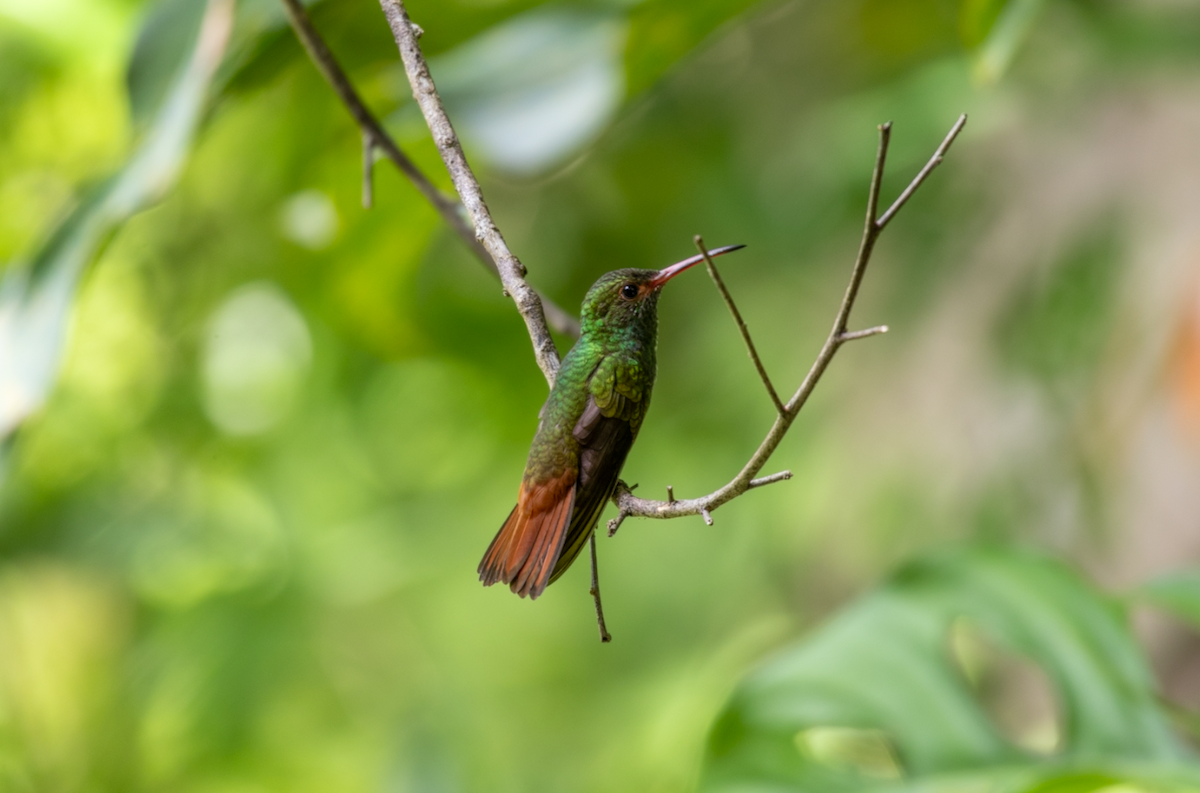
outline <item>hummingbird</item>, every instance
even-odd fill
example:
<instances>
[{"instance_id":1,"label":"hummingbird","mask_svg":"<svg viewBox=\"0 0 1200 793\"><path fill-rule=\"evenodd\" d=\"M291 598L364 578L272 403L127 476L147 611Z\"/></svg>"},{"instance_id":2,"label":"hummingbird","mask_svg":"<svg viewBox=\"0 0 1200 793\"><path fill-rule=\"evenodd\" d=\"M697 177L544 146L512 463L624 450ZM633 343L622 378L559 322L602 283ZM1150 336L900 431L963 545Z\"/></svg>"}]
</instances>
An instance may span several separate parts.
<instances>
[{"instance_id":1,"label":"hummingbird","mask_svg":"<svg viewBox=\"0 0 1200 793\"><path fill-rule=\"evenodd\" d=\"M656 375L657 307L662 288L669 280L705 259L698 254L661 270L629 268L615 270L600 277L585 295L581 313L581 336L561 362L553 387L543 407L518 494L517 503L488 548L477 570L485 587L503 581L519 596L535 599L568 569L588 540L618 482L618 477L647 412ZM711 258L746 247L736 244L707 251Z\"/></svg>"}]
</instances>

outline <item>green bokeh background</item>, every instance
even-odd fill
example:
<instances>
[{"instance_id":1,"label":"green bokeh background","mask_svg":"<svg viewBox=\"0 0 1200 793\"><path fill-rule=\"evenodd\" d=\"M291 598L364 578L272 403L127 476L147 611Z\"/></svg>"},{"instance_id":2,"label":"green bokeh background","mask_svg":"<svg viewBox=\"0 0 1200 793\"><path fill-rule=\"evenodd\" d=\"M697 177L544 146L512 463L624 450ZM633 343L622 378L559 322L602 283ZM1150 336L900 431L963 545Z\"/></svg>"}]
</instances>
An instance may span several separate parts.
<instances>
[{"instance_id":1,"label":"green bokeh background","mask_svg":"<svg viewBox=\"0 0 1200 793\"><path fill-rule=\"evenodd\" d=\"M540 53L511 43L529 21L600 44L576 56L617 81L617 94L561 110L595 119L575 141L540 161L513 164L520 136L488 142L461 129L496 219L536 288L572 310L598 275L612 268L663 266L692 253L691 237L750 246L721 265L780 390L795 388L829 329L858 241L879 122L895 124L884 201L897 195L962 111L972 119L948 159L883 236L851 325L890 324L890 334L845 347L770 466L797 476L726 505L709 528L699 519L632 521L598 545L612 645L597 643L585 565L578 565L534 604L477 584L474 565L512 504L545 387L519 317L493 280L386 161L376 167L374 209L360 207L359 134L268 0L245 0L186 167L164 200L118 228L78 284L59 378L46 403L5 443L0 492L0 789L19 791L682 791L694 788L709 727L740 674L919 551L968 541L1020 542L1069 557L1114 590L1196 561L1200 537L1200 227L1195 226L1200 120L1200 8L1188 1L800 0L789 2L411 0L436 77L446 71L451 113L498 126L486 105L517 64L542 80ZM0 263L31 259L60 219L133 152L183 56L198 1L0 0ZM701 495L731 479L768 429L773 412L717 292L699 271L674 281L663 298L655 404L623 474L644 495ZM442 187L450 188L411 100L379 7L368 0L324 0L312 18L402 146ZM1144 634L1168 692L1199 705L1194 638L1156 622ZM515 60L490 62L470 42L499 34Z\"/></svg>"}]
</instances>

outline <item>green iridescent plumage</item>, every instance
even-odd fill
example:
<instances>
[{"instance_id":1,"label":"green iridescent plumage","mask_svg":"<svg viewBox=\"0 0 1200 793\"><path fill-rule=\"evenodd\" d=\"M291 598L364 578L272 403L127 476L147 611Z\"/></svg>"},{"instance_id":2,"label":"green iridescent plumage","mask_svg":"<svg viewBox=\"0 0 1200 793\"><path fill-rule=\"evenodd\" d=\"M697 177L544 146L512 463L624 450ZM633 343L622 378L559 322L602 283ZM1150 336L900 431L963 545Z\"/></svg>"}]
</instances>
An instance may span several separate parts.
<instances>
[{"instance_id":1,"label":"green iridescent plumage","mask_svg":"<svg viewBox=\"0 0 1200 793\"><path fill-rule=\"evenodd\" d=\"M582 550L616 486L622 466L646 415L656 372L657 303L664 283L703 258L693 257L663 270L623 269L604 274L587 293L583 304L580 338L561 362L555 384L542 410L515 507L484 556L477 572L486 586L502 580L516 593L535 598L567 569ZM716 256L742 246L730 246L709 253Z\"/></svg>"}]
</instances>

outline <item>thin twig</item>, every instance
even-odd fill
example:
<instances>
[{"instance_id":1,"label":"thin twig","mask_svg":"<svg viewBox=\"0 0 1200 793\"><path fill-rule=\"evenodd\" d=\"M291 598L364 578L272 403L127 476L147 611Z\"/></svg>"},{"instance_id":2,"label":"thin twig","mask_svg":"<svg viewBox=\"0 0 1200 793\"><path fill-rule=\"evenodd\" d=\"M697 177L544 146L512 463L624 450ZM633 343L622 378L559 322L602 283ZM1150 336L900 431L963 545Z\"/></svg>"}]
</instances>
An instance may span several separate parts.
<instances>
[{"instance_id":1,"label":"thin twig","mask_svg":"<svg viewBox=\"0 0 1200 793\"><path fill-rule=\"evenodd\" d=\"M350 82L346 74L316 30L299 0L281 0L294 31L311 59L330 85L362 131L365 149L369 139L371 148L381 151L432 205L442 218L479 261L498 277L500 273L491 255L476 237L461 203L441 192L407 156L367 107ZM545 319L556 332L575 337L579 335L579 322L569 313L543 297ZM364 201L369 188L364 183ZM364 151L364 174L366 167L366 155Z\"/></svg>"},{"instance_id":2,"label":"thin twig","mask_svg":"<svg viewBox=\"0 0 1200 793\"><path fill-rule=\"evenodd\" d=\"M612 638L607 630L602 605L598 576L598 569L595 531L593 531L589 538L591 558L591 569L592 577L590 593L594 600L598 627L601 641L605 643L611 642Z\"/></svg>"},{"instance_id":3,"label":"thin twig","mask_svg":"<svg viewBox=\"0 0 1200 793\"><path fill-rule=\"evenodd\" d=\"M375 147L373 134L363 130L362 135L362 204L364 209L371 209L373 205L373 169L375 157Z\"/></svg>"},{"instance_id":4,"label":"thin twig","mask_svg":"<svg viewBox=\"0 0 1200 793\"><path fill-rule=\"evenodd\" d=\"M785 407L770 379L762 363L746 325L730 293L726 287L700 235L694 235L694 242L704 259L709 274L722 296L738 327L751 359L779 414L785 413Z\"/></svg>"},{"instance_id":5,"label":"thin twig","mask_svg":"<svg viewBox=\"0 0 1200 793\"><path fill-rule=\"evenodd\" d=\"M524 280L526 270L517 257L511 252L488 210L479 184L466 159L454 129L443 107L402 0L379 0L396 42L414 95L453 183L474 225L476 237L484 246L497 266L505 293L512 297L525 323L532 342L537 362L548 382L552 385L559 365L558 353L549 331L540 297Z\"/></svg>"},{"instance_id":6,"label":"thin twig","mask_svg":"<svg viewBox=\"0 0 1200 793\"><path fill-rule=\"evenodd\" d=\"M759 487L782 481L790 480L793 476L791 470L786 470L775 474L764 477L751 480L748 485L748 489Z\"/></svg>"},{"instance_id":7,"label":"thin twig","mask_svg":"<svg viewBox=\"0 0 1200 793\"><path fill-rule=\"evenodd\" d=\"M841 334L840 339L842 342L854 340L876 335L887 333L890 328L886 325L882 325L858 331L848 331Z\"/></svg>"},{"instance_id":8,"label":"thin twig","mask_svg":"<svg viewBox=\"0 0 1200 793\"><path fill-rule=\"evenodd\" d=\"M777 416L762 442L734 479L719 489L699 498L662 501L638 498L619 485L612 498L618 508L618 516L608 523L609 534L613 535L627 516L665 519L699 514L711 525L711 512L755 487L790 478L790 472L755 479L784 437L836 353L844 343L886 332L886 325L859 331L847 331L847 323L876 240L887 224L940 162L967 122L964 114L955 123L930 160L881 218L877 215L880 190L890 137L891 124L880 125L878 150L869 191L863 235L848 284L831 330L805 378Z\"/></svg>"}]
</instances>

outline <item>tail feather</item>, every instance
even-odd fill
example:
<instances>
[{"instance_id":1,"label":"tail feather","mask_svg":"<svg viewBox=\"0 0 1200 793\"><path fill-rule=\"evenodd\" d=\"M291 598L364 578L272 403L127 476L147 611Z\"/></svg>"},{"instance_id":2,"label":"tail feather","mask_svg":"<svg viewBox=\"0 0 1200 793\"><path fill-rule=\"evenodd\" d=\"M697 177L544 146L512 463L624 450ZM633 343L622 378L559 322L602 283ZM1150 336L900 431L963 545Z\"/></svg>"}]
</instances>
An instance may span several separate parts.
<instances>
[{"instance_id":1,"label":"tail feather","mask_svg":"<svg viewBox=\"0 0 1200 793\"><path fill-rule=\"evenodd\" d=\"M501 579L505 578L506 570L505 560L509 557L509 548L514 537L520 535L520 527L515 524L524 522L525 516L518 504L511 512L501 529L490 544L478 568L480 579L485 586L491 586Z\"/></svg>"},{"instance_id":2,"label":"tail feather","mask_svg":"<svg viewBox=\"0 0 1200 793\"><path fill-rule=\"evenodd\" d=\"M515 594L536 599L547 586L563 548L575 501L575 474L568 472L559 477L538 483L524 482L516 505L490 545L478 568L480 580L487 586L500 582L507 583Z\"/></svg>"}]
</instances>

